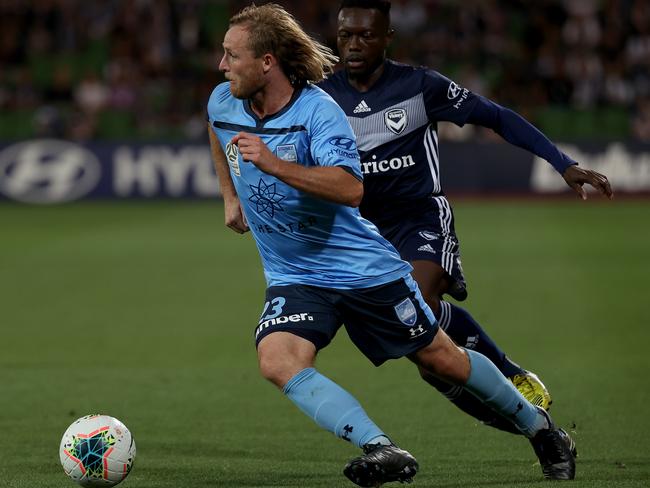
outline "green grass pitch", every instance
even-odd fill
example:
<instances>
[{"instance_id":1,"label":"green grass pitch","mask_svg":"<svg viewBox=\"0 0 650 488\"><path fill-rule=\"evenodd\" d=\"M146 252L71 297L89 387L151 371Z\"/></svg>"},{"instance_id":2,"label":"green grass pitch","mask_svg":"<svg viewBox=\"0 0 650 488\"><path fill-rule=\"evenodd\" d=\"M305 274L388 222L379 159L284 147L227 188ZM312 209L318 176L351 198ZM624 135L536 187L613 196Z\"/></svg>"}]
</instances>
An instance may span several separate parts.
<instances>
[{"instance_id":1,"label":"green grass pitch","mask_svg":"<svg viewBox=\"0 0 650 488\"><path fill-rule=\"evenodd\" d=\"M124 488L247 487L352 487L340 472L347 460L358 454L355 448L322 431L258 375L252 333L263 304L264 284L258 257L250 235L240 236L225 228L220 203L90 203L51 207L0 205L0 485L7 488L72 487L58 463L59 438L72 420L89 413L104 412L124 421L135 436L139 455ZM580 454L574 487L650 487L650 200L606 202L596 197L588 201L458 201L455 208L470 296L465 305L515 361L540 374L554 396L552 411L557 422L573 430ZM422 467L413 487L547 487L528 441L481 426L460 412L418 378L414 367L406 359L375 368L356 351L343 331L319 359L318 368L353 393L385 431L417 457Z\"/></svg>"}]
</instances>

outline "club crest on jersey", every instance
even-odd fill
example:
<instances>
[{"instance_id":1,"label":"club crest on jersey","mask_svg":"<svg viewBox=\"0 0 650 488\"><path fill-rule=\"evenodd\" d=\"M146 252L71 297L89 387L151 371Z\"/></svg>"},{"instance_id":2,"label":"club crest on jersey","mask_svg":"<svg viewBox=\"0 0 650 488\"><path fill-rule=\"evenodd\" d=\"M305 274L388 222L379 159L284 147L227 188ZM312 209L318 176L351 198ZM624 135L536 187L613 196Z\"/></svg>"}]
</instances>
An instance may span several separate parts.
<instances>
[{"instance_id":1,"label":"club crest on jersey","mask_svg":"<svg viewBox=\"0 0 650 488\"><path fill-rule=\"evenodd\" d=\"M276 148L276 154L278 158L287 161L293 162L297 162L297 154L295 145L291 144L285 145L278 145Z\"/></svg>"},{"instance_id":2,"label":"club crest on jersey","mask_svg":"<svg viewBox=\"0 0 650 488\"><path fill-rule=\"evenodd\" d=\"M407 298L394 307L397 316L401 322L408 326L413 326L417 319L417 311L413 303L410 298Z\"/></svg>"},{"instance_id":3,"label":"club crest on jersey","mask_svg":"<svg viewBox=\"0 0 650 488\"><path fill-rule=\"evenodd\" d=\"M225 154L228 162L233 172L237 176L241 176L240 168L239 164L238 155L238 149L237 145L232 143L227 143L225 150Z\"/></svg>"},{"instance_id":4,"label":"club crest on jersey","mask_svg":"<svg viewBox=\"0 0 650 488\"><path fill-rule=\"evenodd\" d=\"M384 120L386 125L389 130L398 135L402 133L406 129L408 121L407 120L407 113L405 109L399 108L389 110L384 113Z\"/></svg>"}]
</instances>

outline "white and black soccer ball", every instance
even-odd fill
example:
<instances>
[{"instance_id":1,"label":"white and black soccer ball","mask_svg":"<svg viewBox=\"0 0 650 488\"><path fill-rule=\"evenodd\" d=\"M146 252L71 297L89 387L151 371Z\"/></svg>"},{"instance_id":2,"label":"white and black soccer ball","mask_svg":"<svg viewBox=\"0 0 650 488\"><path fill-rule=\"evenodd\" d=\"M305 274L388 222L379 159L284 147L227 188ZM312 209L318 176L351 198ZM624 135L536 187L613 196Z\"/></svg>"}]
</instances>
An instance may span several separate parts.
<instances>
[{"instance_id":1,"label":"white and black soccer ball","mask_svg":"<svg viewBox=\"0 0 650 488\"><path fill-rule=\"evenodd\" d=\"M97 414L83 417L72 423L65 432L61 441L59 451L61 463L66 474L74 481L84 487L110 487L116 485L125 479L132 468L136 453L136 447L132 434L122 422L110 416Z\"/></svg>"}]
</instances>

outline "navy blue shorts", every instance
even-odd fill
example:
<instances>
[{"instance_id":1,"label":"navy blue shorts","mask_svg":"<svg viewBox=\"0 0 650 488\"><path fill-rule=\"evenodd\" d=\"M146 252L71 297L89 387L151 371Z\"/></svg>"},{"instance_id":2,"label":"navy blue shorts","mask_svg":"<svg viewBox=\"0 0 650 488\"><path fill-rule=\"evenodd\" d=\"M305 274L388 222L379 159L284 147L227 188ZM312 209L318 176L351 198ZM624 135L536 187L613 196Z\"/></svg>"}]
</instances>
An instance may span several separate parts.
<instances>
[{"instance_id":1,"label":"navy blue shorts","mask_svg":"<svg viewBox=\"0 0 650 488\"><path fill-rule=\"evenodd\" d=\"M277 331L289 332L308 340L320 350L329 344L343 324L352 342L377 367L387 360L406 356L430 344L438 329L434 315L424 301L412 277L408 275L404 278L390 283L369 288L345 290L300 285L275 286L267 288L265 307L255 332L256 346L267 335Z\"/></svg>"},{"instance_id":2,"label":"navy blue shorts","mask_svg":"<svg viewBox=\"0 0 650 488\"><path fill-rule=\"evenodd\" d=\"M419 212L413 211L403 214L400 219L387 222L380 222L376 224L380 232L398 251L403 259L411 262L417 260L433 261L444 269L452 281L448 294L457 300L462 301L467 297L466 283L462 268L460 254L460 246L454 228L454 218L452 210L445 196L431 197L434 204L434 211Z\"/></svg>"}]
</instances>

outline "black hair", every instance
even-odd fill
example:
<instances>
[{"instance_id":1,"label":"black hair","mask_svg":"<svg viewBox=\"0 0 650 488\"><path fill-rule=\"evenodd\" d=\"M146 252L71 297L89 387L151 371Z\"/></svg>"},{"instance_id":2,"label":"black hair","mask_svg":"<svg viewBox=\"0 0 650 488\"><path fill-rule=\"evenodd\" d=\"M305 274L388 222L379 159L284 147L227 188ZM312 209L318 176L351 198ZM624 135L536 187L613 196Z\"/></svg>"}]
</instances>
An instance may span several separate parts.
<instances>
[{"instance_id":1,"label":"black hair","mask_svg":"<svg viewBox=\"0 0 650 488\"><path fill-rule=\"evenodd\" d=\"M391 2L388 0L342 0L339 10L346 8L354 8L371 9L375 9L379 11L388 19L390 19L390 14Z\"/></svg>"}]
</instances>

